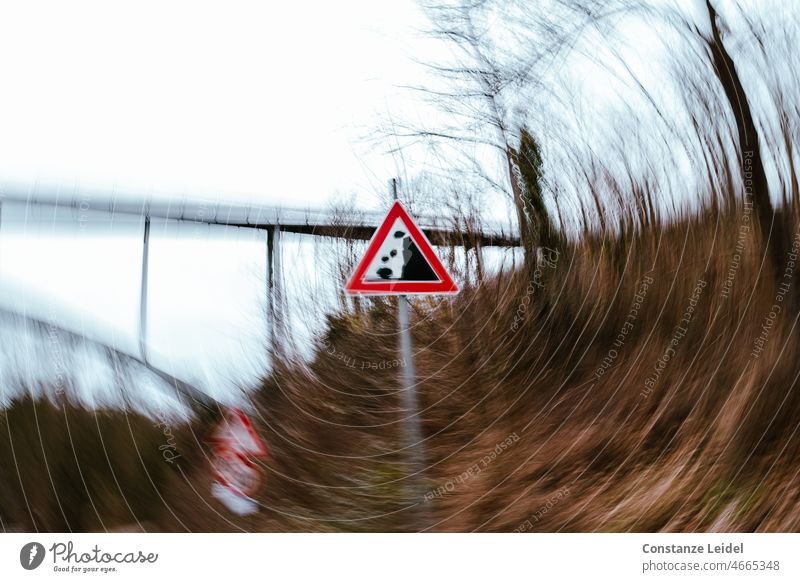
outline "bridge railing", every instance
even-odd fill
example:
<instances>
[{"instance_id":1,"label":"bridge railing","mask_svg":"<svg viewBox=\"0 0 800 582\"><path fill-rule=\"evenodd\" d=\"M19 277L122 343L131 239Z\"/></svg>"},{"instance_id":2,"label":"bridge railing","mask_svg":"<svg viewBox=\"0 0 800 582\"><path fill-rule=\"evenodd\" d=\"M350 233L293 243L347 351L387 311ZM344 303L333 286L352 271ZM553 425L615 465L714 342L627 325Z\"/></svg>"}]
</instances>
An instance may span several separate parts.
<instances>
[{"instance_id":1,"label":"bridge railing","mask_svg":"<svg viewBox=\"0 0 800 582\"><path fill-rule=\"evenodd\" d=\"M134 222L142 227L141 286L139 297L138 338L139 352L138 358L148 369L155 370L148 361L147 340L150 238L151 220L172 220L182 222L256 229L266 232L266 280L269 327L269 344L273 357L278 356L281 348L278 333L284 323L281 311L284 291L281 287L281 234L286 232L315 236L369 240L383 218L383 212L360 211L357 217L334 216L330 211L212 200L180 198L160 198L128 192L110 192L100 189L52 187L22 188L0 186L0 214L4 205L22 205L25 212L14 214L13 220L44 223L56 230L61 225L79 224L84 232L91 232L92 226L109 222L98 220L98 215L107 215L113 224ZM519 239L496 226L485 226L481 231L459 232L446 217L418 216L418 223L434 245L459 246L479 252L480 247L519 247ZM198 389L170 377L168 382L198 401Z\"/></svg>"},{"instance_id":2,"label":"bridge railing","mask_svg":"<svg viewBox=\"0 0 800 582\"><path fill-rule=\"evenodd\" d=\"M87 189L42 188L30 189L6 187L0 187L0 202L26 203L30 217L51 218L55 226L60 221L80 221L91 213L100 212L112 216L114 221L139 220L152 218L266 230L278 229L282 232L368 240L383 218L384 212L360 211L355 218L333 216L331 211L311 208L297 208L218 200L205 200L196 198L160 197L149 195L134 196L130 193L112 193ZM423 231L433 243L441 245L519 247L519 239L500 225L489 223L482 226L480 231L466 233L455 228L451 220L444 216L423 215L415 217Z\"/></svg>"}]
</instances>

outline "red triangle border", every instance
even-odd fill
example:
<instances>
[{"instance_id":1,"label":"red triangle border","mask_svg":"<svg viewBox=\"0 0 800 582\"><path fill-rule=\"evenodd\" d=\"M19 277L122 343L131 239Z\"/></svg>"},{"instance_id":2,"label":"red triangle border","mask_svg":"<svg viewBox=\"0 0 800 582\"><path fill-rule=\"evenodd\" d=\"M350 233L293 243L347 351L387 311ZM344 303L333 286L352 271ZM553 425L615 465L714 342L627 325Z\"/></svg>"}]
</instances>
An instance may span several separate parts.
<instances>
[{"instance_id":1,"label":"red triangle border","mask_svg":"<svg viewBox=\"0 0 800 582\"><path fill-rule=\"evenodd\" d=\"M345 291L352 295L397 295L430 294L456 294L459 289L441 262L428 239L415 223L404 207L399 201L395 201L381 224L371 238L364 256L356 268L352 276L345 286ZM367 271L388 235L394 223L399 218L404 223L411 237L438 278L438 282L402 281L392 282L388 281L368 282L364 280Z\"/></svg>"}]
</instances>

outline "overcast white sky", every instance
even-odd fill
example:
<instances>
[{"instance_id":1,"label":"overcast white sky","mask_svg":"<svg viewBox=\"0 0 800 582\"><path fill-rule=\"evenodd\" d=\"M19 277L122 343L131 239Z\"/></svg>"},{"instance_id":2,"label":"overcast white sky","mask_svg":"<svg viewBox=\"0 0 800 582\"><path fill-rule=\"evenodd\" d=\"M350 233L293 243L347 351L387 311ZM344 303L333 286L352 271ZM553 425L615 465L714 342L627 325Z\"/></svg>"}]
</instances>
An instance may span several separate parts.
<instances>
[{"instance_id":1,"label":"overcast white sky","mask_svg":"<svg viewBox=\"0 0 800 582\"><path fill-rule=\"evenodd\" d=\"M38 1L3 3L0 12L0 176L26 182L38 178L164 189L295 204L319 204L333 194L357 191L370 198L394 172L393 162L360 139L380 115L401 109L409 94L394 87L418 75L409 57L423 21L414 0L315 2L176 2Z\"/></svg>"},{"instance_id":2,"label":"overcast white sky","mask_svg":"<svg viewBox=\"0 0 800 582\"><path fill-rule=\"evenodd\" d=\"M418 81L422 69L411 58L425 41L417 32L426 25L414 0L318 2L135 2L123 4L100 1L49 2L0 3L0 184L44 182L112 187L193 197L247 199L292 206L323 206L335 194L357 193L364 204L379 209L389 178L405 173L367 137L383 119L410 111L422 118L411 93L398 87ZM265 246L262 232L155 223L151 235L148 334L149 355L157 365L182 377L227 387L227 380L257 377L264 365ZM108 224L107 236L88 235L77 225L55 227L47 217L32 218L24 207L5 206L0 251L0 305L48 320L136 354L142 225ZM323 294L335 290L335 280L307 241L287 240L283 248L292 314L312 295L316 311L324 310ZM320 313L305 323L315 331L323 319ZM26 351L21 360L36 358Z\"/></svg>"},{"instance_id":3,"label":"overcast white sky","mask_svg":"<svg viewBox=\"0 0 800 582\"><path fill-rule=\"evenodd\" d=\"M422 126L441 120L401 86L420 82L423 71L411 56L439 61L433 45L417 32L427 25L414 0L315 2L135 2L29 0L0 6L0 182L62 181L207 198L221 197L295 206L323 206L335 194L357 193L364 206L379 209L390 177L414 175L424 160L407 159L412 167L403 168L365 137L389 116ZM153 226L148 337L167 368L189 375L257 367L263 356L264 234L161 224ZM22 232L8 229L14 210L4 207L0 267L0 282L33 292L0 293L0 306L14 300L16 309L47 319L55 312L66 327L89 328L95 320L111 330L111 343L135 352L141 251L141 230L135 226L125 239L88 237L76 226L66 239L48 220L31 221L24 208L16 208ZM548 73L562 84L563 104L534 111L533 129L544 134L569 129L562 139L570 147L573 135L603 151L603 134L613 142L620 134L607 132L627 106L640 110L623 75L629 68L666 103L668 111L681 106L655 56L670 53L670 37L653 38L652 22L624 23L616 37L624 67L589 37L568 66L561 63ZM336 277L323 267L312 244L298 240L283 245L288 287L306 292L317 309L327 304L319 298L334 289ZM656 152L677 187L670 194L679 199L680 187L691 194L691 169L663 149ZM556 159L544 167L550 176L569 175ZM482 209L510 217L503 204L490 203ZM290 312L313 313L299 303ZM68 315L84 318L70 326Z\"/></svg>"}]
</instances>

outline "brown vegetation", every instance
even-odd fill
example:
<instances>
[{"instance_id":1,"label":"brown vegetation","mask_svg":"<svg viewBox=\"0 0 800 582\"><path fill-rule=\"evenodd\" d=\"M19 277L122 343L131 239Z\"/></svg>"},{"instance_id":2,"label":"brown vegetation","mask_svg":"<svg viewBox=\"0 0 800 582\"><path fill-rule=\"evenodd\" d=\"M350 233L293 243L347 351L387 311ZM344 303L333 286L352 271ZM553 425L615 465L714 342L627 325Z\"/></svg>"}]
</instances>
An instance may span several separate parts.
<instances>
[{"instance_id":1,"label":"brown vegetation","mask_svg":"<svg viewBox=\"0 0 800 582\"><path fill-rule=\"evenodd\" d=\"M431 530L513 531L529 521L528 530L559 531L786 531L800 528L797 430L800 425L800 391L797 385L797 258L792 252L776 277L766 275L765 247L752 213L706 214L643 232L588 237L543 257L532 276L522 272L505 273L451 301L415 301L414 335L427 450ZM263 502L269 507L302 513L304 520L292 523L299 529L403 529L404 486L402 458L397 456L399 420L396 371L361 370L363 361L378 362L396 358L392 302L379 301L368 311L332 319L325 347L308 370L288 369L276 375L262 390L263 429L277 451ZM800 245L796 222L785 217L781 225L797 251ZM512 434L520 439L492 457L495 447ZM568 493L555 506L550 498L565 489Z\"/></svg>"},{"instance_id":2,"label":"brown vegetation","mask_svg":"<svg viewBox=\"0 0 800 582\"><path fill-rule=\"evenodd\" d=\"M163 459L164 429L145 417L117 412L88 412L63 403L20 401L0 414L0 517L5 528L68 530L110 529L138 522L145 530L350 531L407 531L421 514L427 530L448 531L800 531L800 366L797 322L800 315L800 203L796 167L798 109L787 96L798 79L790 57L780 69L776 57L791 55L793 28L783 36L768 35L748 19L750 71L776 71L748 102L734 56L730 55L710 2L711 38L676 18L689 40L674 71L687 118L674 122L642 86L662 125L646 125L633 115L608 128L607 147L573 140L560 152L564 175L551 186L574 205L572 220L548 218L541 171L548 152L524 130L516 150L506 124L500 125L506 155L520 170L510 174L521 232L530 227L524 264L491 276L475 248L480 275L454 299L413 299L412 328L428 465L421 499L414 489L402 447L404 412L400 405L396 307L393 299L341 301L309 363L285 358L255 393L253 417L270 450L259 515L237 519L211 498L203 438L210 427L200 422L173 430L182 459L177 467ZM673 182L687 183L691 177L700 185L684 200L672 193Z\"/></svg>"}]
</instances>

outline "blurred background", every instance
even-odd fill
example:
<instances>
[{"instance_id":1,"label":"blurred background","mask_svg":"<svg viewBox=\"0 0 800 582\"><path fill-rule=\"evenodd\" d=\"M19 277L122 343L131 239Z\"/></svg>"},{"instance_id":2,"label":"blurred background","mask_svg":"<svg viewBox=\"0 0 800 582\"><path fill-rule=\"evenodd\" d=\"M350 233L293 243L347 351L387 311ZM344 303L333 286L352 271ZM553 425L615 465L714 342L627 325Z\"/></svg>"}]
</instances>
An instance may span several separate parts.
<instances>
[{"instance_id":1,"label":"blurred background","mask_svg":"<svg viewBox=\"0 0 800 582\"><path fill-rule=\"evenodd\" d=\"M798 522L796 339L798 313L798 125L796 47L800 11L792 3L700 0L397 1L390 6L354 0L330 6L146 2L123 7L97 2L33 2L0 10L0 66L0 238L0 521L5 531L395 531L796 530ZM395 298L349 298L342 289L393 197L392 183L462 290L457 297L416 297L410 304L419 411L403 409ZM209 435L223 409L244 408L271 454L255 462L264 479L252 514L240 515L212 496ZM408 443L409 417L420 423L423 441ZM425 452L422 472L409 459L409 448Z\"/></svg>"}]
</instances>

